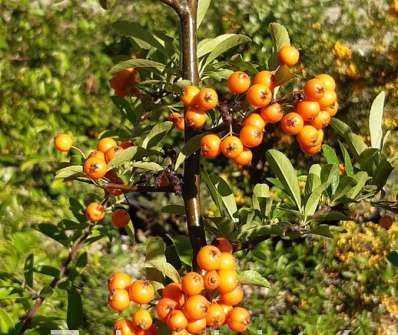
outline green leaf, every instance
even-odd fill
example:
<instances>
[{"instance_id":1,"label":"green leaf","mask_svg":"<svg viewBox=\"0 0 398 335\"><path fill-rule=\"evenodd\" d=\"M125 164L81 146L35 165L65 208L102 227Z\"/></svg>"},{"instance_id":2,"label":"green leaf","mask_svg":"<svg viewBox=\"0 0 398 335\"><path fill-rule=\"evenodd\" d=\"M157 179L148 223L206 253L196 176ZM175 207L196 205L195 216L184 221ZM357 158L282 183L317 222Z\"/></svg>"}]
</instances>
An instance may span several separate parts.
<instances>
[{"instance_id":1,"label":"green leaf","mask_svg":"<svg viewBox=\"0 0 398 335\"><path fill-rule=\"evenodd\" d=\"M65 246L69 246L69 241L64 231L60 230L57 226L50 224L44 223L40 223L42 224L35 224L31 227L39 231L45 235L55 240Z\"/></svg>"},{"instance_id":2,"label":"green leaf","mask_svg":"<svg viewBox=\"0 0 398 335\"><path fill-rule=\"evenodd\" d=\"M203 20L210 5L211 1L212 0L198 0L197 19L197 27L198 29Z\"/></svg>"},{"instance_id":3,"label":"green leaf","mask_svg":"<svg viewBox=\"0 0 398 335\"><path fill-rule=\"evenodd\" d=\"M280 86L286 83L296 77L295 75L288 66L284 65L283 65L279 67L275 74L276 84L278 86Z\"/></svg>"},{"instance_id":4,"label":"green leaf","mask_svg":"<svg viewBox=\"0 0 398 335\"><path fill-rule=\"evenodd\" d=\"M237 207L234 195L231 189L228 184L224 179L217 175L214 174L210 176L210 179L219 194L224 207L225 208L227 213L232 220L235 221L237 220L234 216L237 210Z\"/></svg>"},{"instance_id":5,"label":"green leaf","mask_svg":"<svg viewBox=\"0 0 398 335\"><path fill-rule=\"evenodd\" d=\"M304 197L306 200L319 185L320 187L321 182L320 178L321 170L321 166L318 164L313 164L310 168L309 173L307 177L304 193Z\"/></svg>"},{"instance_id":6,"label":"green leaf","mask_svg":"<svg viewBox=\"0 0 398 335\"><path fill-rule=\"evenodd\" d=\"M381 91L374 100L371 107L370 111L369 120L369 126L371 142L371 147L374 148L381 149L382 143L383 133L382 128L383 116L385 96L385 91Z\"/></svg>"},{"instance_id":7,"label":"green leaf","mask_svg":"<svg viewBox=\"0 0 398 335\"><path fill-rule=\"evenodd\" d=\"M379 163L377 167L377 170L373 177L373 183L377 186L379 190L383 188L384 187L386 183L388 178L393 170L392 166L386 159L382 159Z\"/></svg>"},{"instance_id":8,"label":"green leaf","mask_svg":"<svg viewBox=\"0 0 398 335\"><path fill-rule=\"evenodd\" d=\"M314 234L329 237L333 237L332 232L331 234L330 229L328 225L320 225L316 227L312 229L311 228L311 233Z\"/></svg>"},{"instance_id":9,"label":"green leaf","mask_svg":"<svg viewBox=\"0 0 398 335\"><path fill-rule=\"evenodd\" d=\"M352 177L346 176L342 176L339 181L339 184L336 190L333 195L332 200L334 203L338 200L347 195L348 192L357 184L356 180Z\"/></svg>"},{"instance_id":10,"label":"green leaf","mask_svg":"<svg viewBox=\"0 0 398 335\"><path fill-rule=\"evenodd\" d=\"M201 139L207 133L202 133L204 134L199 134L194 136L188 140L178 155L176 161L175 165L174 170L177 170L185 160L188 157L200 149L200 145Z\"/></svg>"},{"instance_id":11,"label":"green leaf","mask_svg":"<svg viewBox=\"0 0 398 335\"><path fill-rule=\"evenodd\" d=\"M323 192L324 192L328 185L324 184L326 185L320 185L312 191L311 195L308 198L305 204L304 214L306 217L310 216L314 214L319 204L320 199Z\"/></svg>"},{"instance_id":12,"label":"green leaf","mask_svg":"<svg viewBox=\"0 0 398 335\"><path fill-rule=\"evenodd\" d=\"M121 150L117 151L113 159L109 162L108 166L108 170L110 170L120 166L123 164L132 160L136 154L138 150L138 147L134 146Z\"/></svg>"},{"instance_id":13,"label":"green leaf","mask_svg":"<svg viewBox=\"0 0 398 335\"><path fill-rule=\"evenodd\" d=\"M13 328L14 323L12 319L6 311L2 308L0 308L0 333L3 334L13 334L11 330L12 326Z\"/></svg>"},{"instance_id":14,"label":"green leaf","mask_svg":"<svg viewBox=\"0 0 398 335\"><path fill-rule=\"evenodd\" d=\"M125 228L125 229L129 236L132 244L133 242L134 244L135 238L135 231L133 223L130 221L126 227Z\"/></svg>"},{"instance_id":15,"label":"green leaf","mask_svg":"<svg viewBox=\"0 0 398 335\"><path fill-rule=\"evenodd\" d=\"M337 155L334 149L328 145L327 144L323 144L325 145L322 145L322 149L324 157L325 157L328 164L339 164L339 160Z\"/></svg>"},{"instance_id":16,"label":"green leaf","mask_svg":"<svg viewBox=\"0 0 398 335\"><path fill-rule=\"evenodd\" d=\"M282 25L278 23L274 22L269 25L270 32L276 49L276 51L277 51L283 47L285 46L289 46L290 44L290 40L288 32L286 28Z\"/></svg>"},{"instance_id":17,"label":"green leaf","mask_svg":"<svg viewBox=\"0 0 398 335\"><path fill-rule=\"evenodd\" d=\"M50 276L54 277L58 277L59 275L59 270L53 266L43 265L38 267L35 270L35 272Z\"/></svg>"},{"instance_id":18,"label":"green leaf","mask_svg":"<svg viewBox=\"0 0 398 335\"><path fill-rule=\"evenodd\" d=\"M78 258L76 262L76 267L79 268L83 268L87 265L88 261L88 257L87 252L83 252Z\"/></svg>"},{"instance_id":19,"label":"green leaf","mask_svg":"<svg viewBox=\"0 0 398 335\"><path fill-rule=\"evenodd\" d=\"M177 283L181 281L178 271L171 264L166 261L166 258L163 259L159 259L153 260L149 263L167 277L171 279L172 281Z\"/></svg>"},{"instance_id":20,"label":"green leaf","mask_svg":"<svg viewBox=\"0 0 398 335\"><path fill-rule=\"evenodd\" d=\"M269 163L270 167L273 172L278 178L283 185L286 191L291 195L294 200L296 204L298 209L301 210L301 194L300 190L296 171L293 167L290 161L284 154L279 151L275 149L271 149L267 151L266 156Z\"/></svg>"},{"instance_id":21,"label":"green leaf","mask_svg":"<svg viewBox=\"0 0 398 335\"><path fill-rule=\"evenodd\" d=\"M248 270L246 271L240 272L238 273L240 284L254 285L266 287L270 288L269 287L271 286L268 280L265 278L258 272L254 270Z\"/></svg>"},{"instance_id":22,"label":"green leaf","mask_svg":"<svg viewBox=\"0 0 398 335\"><path fill-rule=\"evenodd\" d=\"M201 177L202 179L205 183L209 191L211 196L217 207L220 213L220 214L224 212L224 207L222 202L221 197L218 192L215 186L211 180L210 177L207 172L203 169L201 169Z\"/></svg>"},{"instance_id":23,"label":"green leaf","mask_svg":"<svg viewBox=\"0 0 398 335\"><path fill-rule=\"evenodd\" d=\"M201 40L198 44L197 50L198 58L200 58L212 52L218 45L232 36L234 36L234 34L224 34L218 36L214 38L210 38Z\"/></svg>"},{"instance_id":24,"label":"green leaf","mask_svg":"<svg viewBox=\"0 0 398 335\"><path fill-rule=\"evenodd\" d=\"M172 239L177 252L177 254L182 263L187 264L185 265L191 266L192 264L193 256L193 252L191 244L189 237L182 235L178 235L172 238Z\"/></svg>"},{"instance_id":25,"label":"green leaf","mask_svg":"<svg viewBox=\"0 0 398 335\"><path fill-rule=\"evenodd\" d=\"M165 65L161 63L146 59L142 59L134 58L136 59L132 59L125 61L124 61L114 66L110 71L111 74L115 74L125 69L133 67L136 68L152 68L160 71L164 71Z\"/></svg>"},{"instance_id":26,"label":"green leaf","mask_svg":"<svg viewBox=\"0 0 398 335\"><path fill-rule=\"evenodd\" d=\"M398 251L396 250L391 251L388 255L387 258L392 265L397 266L398 266Z\"/></svg>"},{"instance_id":27,"label":"green leaf","mask_svg":"<svg viewBox=\"0 0 398 335\"><path fill-rule=\"evenodd\" d=\"M356 181L356 185L349 190L345 196L351 199L355 199L358 194L362 191L367 182L369 178L368 174L364 171L361 171L352 176L352 178Z\"/></svg>"},{"instance_id":28,"label":"green leaf","mask_svg":"<svg viewBox=\"0 0 398 335\"><path fill-rule=\"evenodd\" d=\"M75 178L82 176L86 176L83 173L83 167L80 165L73 165L61 169L56 172L56 176L55 177L56 179Z\"/></svg>"},{"instance_id":29,"label":"green leaf","mask_svg":"<svg viewBox=\"0 0 398 335\"><path fill-rule=\"evenodd\" d=\"M68 296L67 319L67 324L69 329L79 329L82 322L83 317L83 313L82 302L81 296L74 287L71 287L68 291Z\"/></svg>"},{"instance_id":30,"label":"green leaf","mask_svg":"<svg viewBox=\"0 0 398 335\"><path fill-rule=\"evenodd\" d=\"M154 146L157 146L173 127L173 122L168 121L164 121L166 122L157 123L150 131L143 141L142 146L144 148L150 148Z\"/></svg>"},{"instance_id":31,"label":"green leaf","mask_svg":"<svg viewBox=\"0 0 398 335\"><path fill-rule=\"evenodd\" d=\"M266 199L270 197L269 190L269 186L266 184L256 184L253 189L253 193L252 198L253 208L258 210L262 213L265 213Z\"/></svg>"},{"instance_id":32,"label":"green leaf","mask_svg":"<svg viewBox=\"0 0 398 335\"><path fill-rule=\"evenodd\" d=\"M329 211L329 212L317 214L312 217L311 219L314 220L321 222L332 221L338 221L346 219L346 217L344 213L337 211Z\"/></svg>"},{"instance_id":33,"label":"green leaf","mask_svg":"<svg viewBox=\"0 0 398 335\"><path fill-rule=\"evenodd\" d=\"M339 142L340 149L343 155L344 164L346 173L348 176L352 176L354 173L352 162L351 158L347 150L344 145L341 141L337 141Z\"/></svg>"},{"instance_id":34,"label":"green leaf","mask_svg":"<svg viewBox=\"0 0 398 335\"><path fill-rule=\"evenodd\" d=\"M27 285L32 288L33 286L33 281L34 263L34 254L32 253L28 255L25 261L24 268L24 276L26 285Z\"/></svg>"},{"instance_id":35,"label":"green leaf","mask_svg":"<svg viewBox=\"0 0 398 335\"><path fill-rule=\"evenodd\" d=\"M162 169L164 168L160 165L154 162L149 162L137 161L139 162L134 162L131 164L132 166L133 167L145 170L152 171L156 171L156 172L164 170Z\"/></svg>"},{"instance_id":36,"label":"green leaf","mask_svg":"<svg viewBox=\"0 0 398 335\"><path fill-rule=\"evenodd\" d=\"M185 207L182 205L167 205L162 208L161 212L166 213L172 214L185 215Z\"/></svg>"}]
</instances>

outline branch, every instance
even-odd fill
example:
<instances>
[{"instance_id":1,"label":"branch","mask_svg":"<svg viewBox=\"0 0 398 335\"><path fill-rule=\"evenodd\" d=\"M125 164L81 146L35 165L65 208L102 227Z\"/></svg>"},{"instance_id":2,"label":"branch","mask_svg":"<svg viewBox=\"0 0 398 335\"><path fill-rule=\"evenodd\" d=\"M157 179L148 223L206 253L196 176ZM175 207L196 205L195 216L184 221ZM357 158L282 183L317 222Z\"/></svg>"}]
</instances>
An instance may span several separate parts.
<instances>
[{"instance_id":1,"label":"branch","mask_svg":"<svg viewBox=\"0 0 398 335\"><path fill-rule=\"evenodd\" d=\"M159 0L162 2L172 8L179 14L180 14L181 8L180 2L177 0Z\"/></svg>"},{"instance_id":2,"label":"branch","mask_svg":"<svg viewBox=\"0 0 398 335\"><path fill-rule=\"evenodd\" d=\"M171 186L157 187L153 186L131 185L120 184L110 183L106 183L105 185L101 185L104 189L108 189L109 188L114 189L118 189L124 191L125 193L129 193L138 192L136 193L150 192L154 193L155 192L166 192L170 193L175 191L172 185Z\"/></svg>"}]
</instances>

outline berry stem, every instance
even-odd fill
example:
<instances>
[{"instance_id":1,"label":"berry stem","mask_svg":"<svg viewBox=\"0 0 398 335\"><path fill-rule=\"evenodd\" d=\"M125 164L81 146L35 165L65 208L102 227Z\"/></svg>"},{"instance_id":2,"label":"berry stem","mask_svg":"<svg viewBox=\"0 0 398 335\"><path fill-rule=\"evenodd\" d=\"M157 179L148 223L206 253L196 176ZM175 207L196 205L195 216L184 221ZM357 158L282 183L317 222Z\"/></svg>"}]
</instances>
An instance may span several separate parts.
<instances>
[{"instance_id":1,"label":"berry stem","mask_svg":"<svg viewBox=\"0 0 398 335\"><path fill-rule=\"evenodd\" d=\"M77 151L82 155L83 159L86 159L86 156L83 151L79 148L75 146L73 146L70 148Z\"/></svg>"}]
</instances>

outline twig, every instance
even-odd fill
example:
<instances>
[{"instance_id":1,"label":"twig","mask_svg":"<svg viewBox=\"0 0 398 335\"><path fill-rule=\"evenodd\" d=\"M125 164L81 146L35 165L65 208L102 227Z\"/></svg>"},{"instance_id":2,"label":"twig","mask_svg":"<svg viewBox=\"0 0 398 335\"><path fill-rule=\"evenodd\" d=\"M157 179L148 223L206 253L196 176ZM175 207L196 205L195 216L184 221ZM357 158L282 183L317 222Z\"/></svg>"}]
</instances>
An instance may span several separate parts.
<instances>
[{"instance_id":1,"label":"twig","mask_svg":"<svg viewBox=\"0 0 398 335\"><path fill-rule=\"evenodd\" d=\"M150 192L154 193L155 192L174 192L174 190L172 186L159 187L152 186L132 185L119 184L111 183L107 183L103 185L100 186L105 189L111 188L112 189L118 189L123 191L127 193L138 192L136 193L143 192Z\"/></svg>"},{"instance_id":2,"label":"twig","mask_svg":"<svg viewBox=\"0 0 398 335\"><path fill-rule=\"evenodd\" d=\"M179 15L181 8L179 1L175 0L160 0L160 1L174 9Z\"/></svg>"}]
</instances>

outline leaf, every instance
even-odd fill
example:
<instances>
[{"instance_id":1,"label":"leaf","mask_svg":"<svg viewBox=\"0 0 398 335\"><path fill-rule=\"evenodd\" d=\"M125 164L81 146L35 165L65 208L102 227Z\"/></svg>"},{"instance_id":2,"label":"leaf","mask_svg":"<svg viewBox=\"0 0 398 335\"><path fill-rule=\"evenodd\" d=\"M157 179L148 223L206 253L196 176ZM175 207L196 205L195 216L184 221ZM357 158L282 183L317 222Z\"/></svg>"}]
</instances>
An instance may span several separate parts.
<instances>
[{"instance_id":1,"label":"leaf","mask_svg":"<svg viewBox=\"0 0 398 335\"><path fill-rule=\"evenodd\" d=\"M199 134L194 136L188 140L178 155L176 161L175 165L174 170L177 170L185 160L188 157L200 149L200 144L201 138L207 133L202 133L204 134Z\"/></svg>"},{"instance_id":2,"label":"leaf","mask_svg":"<svg viewBox=\"0 0 398 335\"><path fill-rule=\"evenodd\" d=\"M392 265L397 266L398 266L398 251L396 250L391 251L388 255L387 258Z\"/></svg>"},{"instance_id":3,"label":"leaf","mask_svg":"<svg viewBox=\"0 0 398 335\"><path fill-rule=\"evenodd\" d=\"M332 232L331 234L330 229L328 225L320 225L316 227L312 229L311 228L311 233L314 234L329 237L333 237Z\"/></svg>"},{"instance_id":4,"label":"leaf","mask_svg":"<svg viewBox=\"0 0 398 335\"><path fill-rule=\"evenodd\" d=\"M209 191L211 196L217 207L220 213L223 213L224 209L222 202L221 197L218 192L215 186L211 180L210 177L207 172L203 169L201 171L201 177L202 179L205 183Z\"/></svg>"},{"instance_id":5,"label":"leaf","mask_svg":"<svg viewBox=\"0 0 398 335\"><path fill-rule=\"evenodd\" d=\"M161 210L161 212L166 213L172 214L185 215L185 207L182 205L166 205L168 206L164 206Z\"/></svg>"},{"instance_id":6,"label":"leaf","mask_svg":"<svg viewBox=\"0 0 398 335\"><path fill-rule=\"evenodd\" d=\"M132 244L133 243L135 242L135 231L133 223L130 221L126 227L125 228L125 229L129 236Z\"/></svg>"},{"instance_id":7,"label":"leaf","mask_svg":"<svg viewBox=\"0 0 398 335\"><path fill-rule=\"evenodd\" d=\"M335 164L326 164L328 165L323 165L321 169L321 182L324 184L331 185L332 194L335 192L339 184L339 179L340 181L339 174L339 169L337 165Z\"/></svg>"},{"instance_id":8,"label":"leaf","mask_svg":"<svg viewBox=\"0 0 398 335\"><path fill-rule=\"evenodd\" d=\"M265 199L270 197L269 190L269 186L266 184L256 184L253 189L253 193L252 198L253 208L258 210L262 213L265 213L265 207L266 203Z\"/></svg>"},{"instance_id":9,"label":"leaf","mask_svg":"<svg viewBox=\"0 0 398 335\"><path fill-rule=\"evenodd\" d=\"M201 40L198 44L197 50L198 58L200 58L210 53L222 42L228 39L230 37L235 35L233 34L224 34L218 36L214 38L210 38Z\"/></svg>"},{"instance_id":10,"label":"leaf","mask_svg":"<svg viewBox=\"0 0 398 335\"><path fill-rule=\"evenodd\" d=\"M76 262L76 267L79 268L83 268L87 265L88 259L88 257L87 252L83 252L78 258Z\"/></svg>"},{"instance_id":11,"label":"leaf","mask_svg":"<svg viewBox=\"0 0 398 335\"><path fill-rule=\"evenodd\" d=\"M276 49L276 51L277 51L283 47L285 46L289 46L290 44L290 40L288 32L286 28L282 25L278 23L274 22L269 25L270 32Z\"/></svg>"},{"instance_id":12,"label":"leaf","mask_svg":"<svg viewBox=\"0 0 398 335\"><path fill-rule=\"evenodd\" d=\"M43 223L39 224L35 224L31 227L39 231L45 235L55 240L65 246L69 246L69 241L67 237L63 231L58 229L58 227L52 224Z\"/></svg>"},{"instance_id":13,"label":"leaf","mask_svg":"<svg viewBox=\"0 0 398 335\"><path fill-rule=\"evenodd\" d=\"M354 172L353 168L352 161L348 152L344 145L341 141L337 141L339 142L340 149L343 155L344 165L346 173L348 176L352 176Z\"/></svg>"},{"instance_id":14,"label":"leaf","mask_svg":"<svg viewBox=\"0 0 398 335\"><path fill-rule=\"evenodd\" d=\"M215 186L216 190L220 196L223 206L226 210L230 218L234 221L236 221L236 217L235 219L234 215L237 211L237 207L234 195L231 189L228 184L224 179L217 175L214 174L210 176L210 179L214 186Z\"/></svg>"},{"instance_id":15,"label":"leaf","mask_svg":"<svg viewBox=\"0 0 398 335\"><path fill-rule=\"evenodd\" d=\"M367 173L365 171L361 171L352 176L356 182L356 185L351 189L347 192L346 196L351 199L355 199L358 194L362 191L367 182L369 178Z\"/></svg>"},{"instance_id":16,"label":"leaf","mask_svg":"<svg viewBox=\"0 0 398 335\"><path fill-rule=\"evenodd\" d=\"M171 264L166 261L166 258L162 259L151 260L150 264L161 272L167 277L171 279L174 282L179 283L180 281L180 277L178 272Z\"/></svg>"},{"instance_id":17,"label":"leaf","mask_svg":"<svg viewBox=\"0 0 398 335\"><path fill-rule=\"evenodd\" d=\"M79 329L82 322L83 314L82 301L81 296L74 287L71 287L68 291L68 295L67 318L67 324L69 329Z\"/></svg>"},{"instance_id":18,"label":"leaf","mask_svg":"<svg viewBox=\"0 0 398 335\"><path fill-rule=\"evenodd\" d=\"M278 178L283 185L285 189L293 198L299 210L301 209L301 194L297 177L297 172L293 167L290 161L284 154L279 151L275 149L271 149L267 151L266 156L269 163L270 167L273 172Z\"/></svg>"},{"instance_id":19,"label":"leaf","mask_svg":"<svg viewBox=\"0 0 398 335\"><path fill-rule=\"evenodd\" d=\"M337 211L329 211L329 212L317 214L312 217L311 219L314 220L321 222L328 221L338 221L346 219L346 215L341 212Z\"/></svg>"},{"instance_id":20,"label":"leaf","mask_svg":"<svg viewBox=\"0 0 398 335\"><path fill-rule=\"evenodd\" d=\"M318 164L313 164L310 168L309 173L307 177L304 193L304 197L306 200L319 185L320 187L321 182L320 178L321 170L321 166Z\"/></svg>"},{"instance_id":21,"label":"leaf","mask_svg":"<svg viewBox=\"0 0 398 335\"><path fill-rule=\"evenodd\" d=\"M32 288L33 286L33 281L34 263L34 253L33 255L32 253L28 255L25 261L24 268L24 276L26 285L27 285Z\"/></svg>"},{"instance_id":22,"label":"leaf","mask_svg":"<svg viewBox=\"0 0 398 335\"><path fill-rule=\"evenodd\" d=\"M326 144L324 144L323 146L322 144L322 149L324 157L325 157L328 164L339 164L339 160L337 155L333 148Z\"/></svg>"},{"instance_id":23,"label":"leaf","mask_svg":"<svg viewBox=\"0 0 398 335\"><path fill-rule=\"evenodd\" d=\"M3 334L8 334L12 335L11 329L14 324L13 320L11 318L7 312L2 308L0 308L0 333Z\"/></svg>"},{"instance_id":24,"label":"leaf","mask_svg":"<svg viewBox=\"0 0 398 335\"><path fill-rule=\"evenodd\" d=\"M61 169L56 172L56 176L54 177L57 179L62 179L74 177L75 178L80 176L84 176L83 171L83 167L80 165L73 165Z\"/></svg>"},{"instance_id":25,"label":"leaf","mask_svg":"<svg viewBox=\"0 0 398 335\"><path fill-rule=\"evenodd\" d=\"M132 160L136 154L138 150L138 146L127 147L126 149L117 151L113 159L109 162L108 166L108 170L121 166L123 164Z\"/></svg>"},{"instance_id":26,"label":"leaf","mask_svg":"<svg viewBox=\"0 0 398 335\"><path fill-rule=\"evenodd\" d=\"M336 190L333 195L332 200L334 203L338 200L347 195L348 192L357 184L356 180L352 177L346 176L342 176L340 179L339 184Z\"/></svg>"},{"instance_id":27,"label":"leaf","mask_svg":"<svg viewBox=\"0 0 398 335\"><path fill-rule=\"evenodd\" d=\"M59 270L53 266L43 265L38 267L35 270L35 272L50 276L54 277L58 277L59 275Z\"/></svg>"},{"instance_id":28,"label":"leaf","mask_svg":"<svg viewBox=\"0 0 398 335\"><path fill-rule=\"evenodd\" d=\"M379 163L377 167L377 170L373 177L373 183L377 186L379 190L383 188L386 183L388 178L393 170L392 166L386 159L382 159Z\"/></svg>"},{"instance_id":29,"label":"leaf","mask_svg":"<svg viewBox=\"0 0 398 335\"><path fill-rule=\"evenodd\" d=\"M134 162L131 164L132 166L133 167L145 170L152 171L162 171L163 169L164 168L160 165L154 162L147 162L137 161L139 162Z\"/></svg>"},{"instance_id":30,"label":"leaf","mask_svg":"<svg viewBox=\"0 0 398 335\"><path fill-rule=\"evenodd\" d=\"M120 63L111 68L110 73L112 75L117 73L125 69L133 67L136 68L152 68L160 71L164 71L165 65L161 63L146 59L142 59L134 58L136 59L131 59Z\"/></svg>"},{"instance_id":31,"label":"leaf","mask_svg":"<svg viewBox=\"0 0 398 335\"><path fill-rule=\"evenodd\" d=\"M173 127L173 122L168 121L164 121L166 122L157 123L150 131L143 141L142 146L144 148L150 148L159 144L162 140L168 133Z\"/></svg>"},{"instance_id":32,"label":"leaf","mask_svg":"<svg viewBox=\"0 0 398 335\"><path fill-rule=\"evenodd\" d=\"M306 217L310 216L314 214L317 208L322 194L328 186L327 184L322 184L313 190L305 204L304 214Z\"/></svg>"},{"instance_id":33,"label":"leaf","mask_svg":"<svg viewBox=\"0 0 398 335\"><path fill-rule=\"evenodd\" d=\"M193 256L193 252L191 244L189 237L182 235L178 235L172 238L172 239L177 252L177 254L182 263L187 264L185 265L191 266L192 264Z\"/></svg>"},{"instance_id":34,"label":"leaf","mask_svg":"<svg viewBox=\"0 0 398 335\"><path fill-rule=\"evenodd\" d=\"M285 65L283 65L279 67L275 74L276 84L278 86L280 86L286 83L292 79L295 78L295 74L291 71L289 67Z\"/></svg>"},{"instance_id":35,"label":"leaf","mask_svg":"<svg viewBox=\"0 0 398 335\"><path fill-rule=\"evenodd\" d=\"M265 278L258 272L254 270L249 270L241 272L238 273L239 281L243 284L252 285L256 285L265 287L269 287L271 286L268 280Z\"/></svg>"},{"instance_id":36,"label":"leaf","mask_svg":"<svg viewBox=\"0 0 398 335\"><path fill-rule=\"evenodd\" d=\"M370 111L369 120L369 126L371 142L371 147L374 148L381 149L382 143L383 133L382 128L383 116L385 96L385 91L381 91L374 100L371 107Z\"/></svg>"},{"instance_id":37,"label":"leaf","mask_svg":"<svg viewBox=\"0 0 398 335\"><path fill-rule=\"evenodd\" d=\"M198 0L197 19L197 27L198 29L203 20L210 5L211 1L212 0Z\"/></svg>"}]
</instances>

